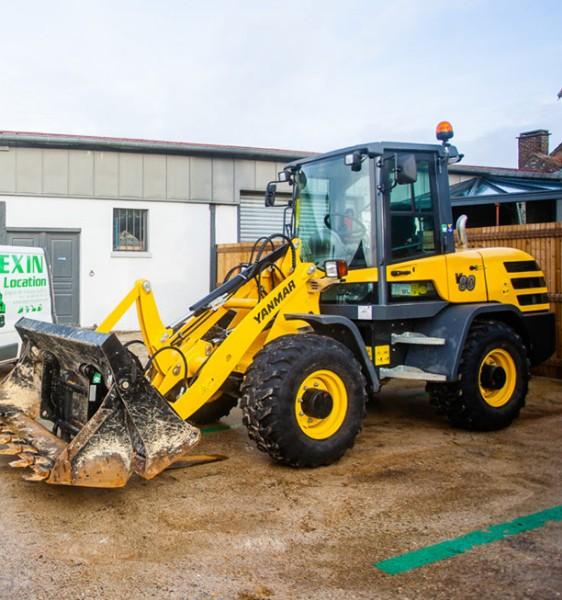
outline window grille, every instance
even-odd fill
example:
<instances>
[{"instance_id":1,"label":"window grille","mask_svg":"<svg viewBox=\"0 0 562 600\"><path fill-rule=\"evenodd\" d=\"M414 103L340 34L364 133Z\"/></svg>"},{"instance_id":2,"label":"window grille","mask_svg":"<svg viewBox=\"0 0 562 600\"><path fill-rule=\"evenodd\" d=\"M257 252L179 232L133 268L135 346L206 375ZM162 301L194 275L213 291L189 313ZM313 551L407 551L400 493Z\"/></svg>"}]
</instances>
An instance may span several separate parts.
<instances>
[{"instance_id":1,"label":"window grille","mask_svg":"<svg viewBox=\"0 0 562 600\"><path fill-rule=\"evenodd\" d=\"M141 209L113 208L113 251L126 251L139 252L148 250L147 227L148 210Z\"/></svg>"}]
</instances>

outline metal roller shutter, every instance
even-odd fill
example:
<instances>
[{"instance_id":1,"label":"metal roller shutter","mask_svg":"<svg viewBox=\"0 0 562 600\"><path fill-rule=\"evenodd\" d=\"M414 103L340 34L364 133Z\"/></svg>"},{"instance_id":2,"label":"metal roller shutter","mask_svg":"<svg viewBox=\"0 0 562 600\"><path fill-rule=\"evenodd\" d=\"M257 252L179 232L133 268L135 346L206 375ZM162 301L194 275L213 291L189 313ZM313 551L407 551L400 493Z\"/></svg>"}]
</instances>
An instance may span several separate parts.
<instances>
[{"instance_id":1,"label":"metal roller shutter","mask_svg":"<svg viewBox=\"0 0 562 600\"><path fill-rule=\"evenodd\" d=\"M283 217L284 209L287 203L282 199L278 199L275 207L265 207L263 194L259 195L243 195L240 199L240 211L239 215L240 225L240 242L252 242L261 237L283 232Z\"/></svg>"}]
</instances>

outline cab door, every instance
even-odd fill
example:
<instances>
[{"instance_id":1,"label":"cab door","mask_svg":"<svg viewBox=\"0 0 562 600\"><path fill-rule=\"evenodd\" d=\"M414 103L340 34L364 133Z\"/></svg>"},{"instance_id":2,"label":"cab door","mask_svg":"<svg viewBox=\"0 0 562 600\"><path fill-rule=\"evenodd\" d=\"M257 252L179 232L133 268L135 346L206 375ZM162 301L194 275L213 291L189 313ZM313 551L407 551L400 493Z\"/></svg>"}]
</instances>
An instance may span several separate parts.
<instances>
[{"instance_id":1,"label":"cab door","mask_svg":"<svg viewBox=\"0 0 562 600\"><path fill-rule=\"evenodd\" d=\"M430 154L416 154L417 176L416 182L400 185L395 184L392 174L392 158L385 170L385 188L389 190L385 199L386 204L388 240L386 249L387 263L388 299L390 303L441 299L454 303L482 302L488 300L483 260L477 250L466 250L444 253L443 237L451 225L440 223L437 189L435 159Z\"/></svg>"},{"instance_id":2,"label":"cab door","mask_svg":"<svg viewBox=\"0 0 562 600\"><path fill-rule=\"evenodd\" d=\"M387 259L386 273L388 284L388 299L390 303L443 299L447 301L449 294L449 279L447 273L446 256L442 251L435 173L435 159L433 155L420 153L416 154L417 176L415 183L397 184L393 174L394 157L385 160L383 170L387 239L385 251Z\"/></svg>"}]
</instances>

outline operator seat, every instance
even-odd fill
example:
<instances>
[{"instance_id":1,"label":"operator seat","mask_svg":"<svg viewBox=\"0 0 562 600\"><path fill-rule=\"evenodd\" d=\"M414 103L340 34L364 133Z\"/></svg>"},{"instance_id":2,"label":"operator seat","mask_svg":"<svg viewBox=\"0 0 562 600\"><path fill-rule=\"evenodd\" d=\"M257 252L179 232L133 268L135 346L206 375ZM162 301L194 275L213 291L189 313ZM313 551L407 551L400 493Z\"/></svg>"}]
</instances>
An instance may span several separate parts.
<instances>
[{"instance_id":1,"label":"operator seat","mask_svg":"<svg viewBox=\"0 0 562 600\"><path fill-rule=\"evenodd\" d=\"M412 215L403 215L393 214L391 217L391 239L392 257L397 258L406 257L415 254L415 247L417 238L416 231L415 217Z\"/></svg>"}]
</instances>

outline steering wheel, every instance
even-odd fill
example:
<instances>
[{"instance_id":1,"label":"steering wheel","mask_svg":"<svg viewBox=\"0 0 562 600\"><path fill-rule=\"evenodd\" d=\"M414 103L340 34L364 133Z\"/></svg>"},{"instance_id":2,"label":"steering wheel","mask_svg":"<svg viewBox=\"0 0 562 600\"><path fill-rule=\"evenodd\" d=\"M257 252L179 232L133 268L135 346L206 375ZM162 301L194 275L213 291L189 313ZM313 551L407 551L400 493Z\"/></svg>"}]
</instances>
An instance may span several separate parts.
<instances>
[{"instance_id":1,"label":"steering wheel","mask_svg":"<svg viewBox=\"0 0 562 600\"><path fill-rule=\"evenodd\" d=\"M327 229L339 235L346 235L354 237L363 237L367 232L367 228L364 223L357 218L353 216L343 213L334 213L325 215L324 219L324 223ZM358 226L358 231L338 231L332 228L331 223L331 217L341 217L345 219L349 219L352 223Z\"/></svg>"}]
</instances>

